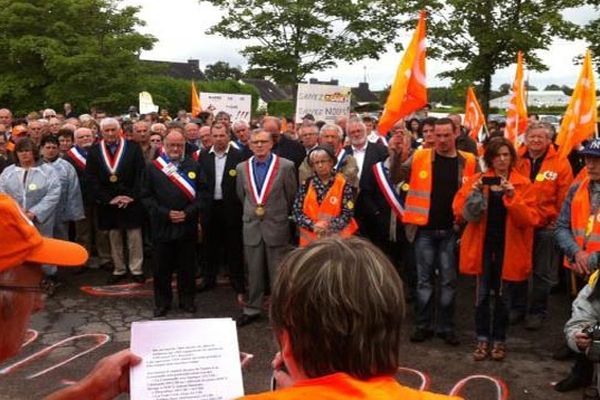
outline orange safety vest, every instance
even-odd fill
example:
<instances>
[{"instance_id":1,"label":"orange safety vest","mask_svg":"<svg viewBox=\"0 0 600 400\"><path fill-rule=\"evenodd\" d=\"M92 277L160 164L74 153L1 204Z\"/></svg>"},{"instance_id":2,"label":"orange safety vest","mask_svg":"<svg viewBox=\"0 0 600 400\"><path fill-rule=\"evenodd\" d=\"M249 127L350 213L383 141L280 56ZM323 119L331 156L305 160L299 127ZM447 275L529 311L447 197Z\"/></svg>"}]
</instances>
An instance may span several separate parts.
<instances>
[{"instance_id":1,"label":"orange safety vest","mask_svg":"<svg viewBox=\"0 0 600 400\"><path fill-rule=\"evenodd\" d=\"M330 375L301 381L290 387L284 389L252 395L245 396L239 399L248 400L300 400L309 399L332 400L378 400L382 399L413 400L460 400L460 397L437 394L405 387L401 385L390 376L375 377L364 381L356 379L345 373L335 373Z\"/></svg>"},{"instance_id":2,"label":"orange safety vest","mask_svg":"<svg viewBox=\"0 0 600 400\"><path fill-rule=\"evenodd\" d=\"M335 179L333 184L320 204L318 204L316 191L312 182L309 185L308 190L303 203L303 213L314 222L326 220L330 220L341 215L342 207L343 192L346 181L342 174L336 174ZM304 247L314 240L318 239L316 233L304 228L300 228L300 247ZM343 230L338 233L341 237L349 237L358 230L358 226L353 217L347 226Z\"/></svg>"},{"instance_id":3,"label":"orange safety vest","mask_svg":"<svg viewBox=\"0 0 600 400\"><path fill-rule=\"evenodd\" d=\"M571 202L571 229L575 240L582 250L589 252L595 252L600 251L600 211L591 216L591 209L589 191L589 178L586 177L582 182L576 191Z\"/></svg>"},{"instance_id":4,"label":"orange safety vest","mask_svg":"<svg viewBox=\"0 0 600 400\"><path fill-rule=\"evenodd\" d=\"M431 201L432 183L432 175L433 149L422 149L415 152L412 160L409 184L409 190L405 202L405 211L403 221L405 223L423 226L428 223L429 213ZM476 158L470 153L458 151L459 155L465 159L465 164L462 173L461 183L476 173Z\"/></svg>"}]
</instances>

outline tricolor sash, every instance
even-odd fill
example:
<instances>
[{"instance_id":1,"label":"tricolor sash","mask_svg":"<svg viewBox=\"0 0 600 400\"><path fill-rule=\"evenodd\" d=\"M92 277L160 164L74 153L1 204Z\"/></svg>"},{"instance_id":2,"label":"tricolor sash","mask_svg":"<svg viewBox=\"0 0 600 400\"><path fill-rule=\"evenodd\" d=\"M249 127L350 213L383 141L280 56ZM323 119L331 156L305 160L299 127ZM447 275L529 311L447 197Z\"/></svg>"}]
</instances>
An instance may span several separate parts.
<instances>
[{"instance_id":1,"label":"tricolor sash","mask_svg":"<svg viewBox=\"0 0 600 400\"><path fill-rule=\"evenodd\" d=\"M153 163L157 169L158 169L168 177L184 194L190 200L194 200L196 196L196 192L195 185L194 181L190 181L173 163L166 160L164 155L162 155L153 160Z\"/></svg>"},{"instance_id":2,"label":"tricolor sash","mask_svg":"<svg viewBox=\"0 0 600 400\"><path fill-rule=\"evenodd\" d=\"M117 149L114 155L112 157L104 140L100 140L100 151L101 157L108 171L113 175L115 175L124 156L126 148L127 142L125 139L120 139Z\"/></svg>"},{"instance_id":3,"label":"tricolor sash","mask_svg":"<svg viewBox=\"0 0 600 400\"><path fill-rule=\"evenodd\" d=\"M85 156L81 153L77 147L78 146L73 146L72 148L67 151L67 155L72 159L79 168L83 170L86 168L86 164L87 160Z\"/></svg>"},{"instance_id":4,"label":"tricolor sash","mask_svg":"<svg viewBox=\"0 0 600 400\"><path fill-rule=\"evenodd\" d=\"M278 171L280 162L280 158L276 155L272 154L272 159L267 171L266 177L261 189L259 192L254 173L253 161L255 157L253 155L247 162L246 173L251 194L256 204L260 206L264 206L266 202Z\"/></svg>"},{"instance_id":5,"label":"tricolor sash","mask_svg":"<svg viewBox=\"0 0 600 400\"><path fill-rule=\"evenodd\" d=\"M195 151L192 154L192 158L196 161L198 161L200 157L201 150L199 149Z\"/></svg>"},{"instance_id":6,"label":"tricolor sash","mask_svg":"<svg viewBox=\"0 0 600 400\"><path fill-rule=\"evenodd\" d=\"M373 165L373 172L377 183L387 202L397 218L401 220L404 213L404 207L402 203L399 195L385 170L384 162L379 162Z\"/></svg>"},{"instance_id":7,"label":"tricolor sash","mask_svg":"<svg viewBox=\"0 0 600 400\"><path fill-rule=\"evenodd\" d=\"M348 155L346 150L343 147L338 154L337 157L337 162L335 166L335 170L339 172L345 159Z\"/></svg>"}]
</instances>

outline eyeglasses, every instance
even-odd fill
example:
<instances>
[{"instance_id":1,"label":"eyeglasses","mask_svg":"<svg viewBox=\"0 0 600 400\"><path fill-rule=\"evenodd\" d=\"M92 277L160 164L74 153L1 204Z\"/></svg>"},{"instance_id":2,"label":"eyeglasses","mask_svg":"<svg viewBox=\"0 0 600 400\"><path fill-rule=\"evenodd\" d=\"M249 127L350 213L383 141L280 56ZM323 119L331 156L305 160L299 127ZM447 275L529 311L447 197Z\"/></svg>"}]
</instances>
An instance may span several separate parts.
<instances>
[{"instance_id":1,"label":"eyeglasses","mask_svg":"<svg viewBox=\"0 0 600 400\"><path fill-rule=\"evenodd\" d=\"M267 145L265 144L270 143L270 141L266 140L258 140L256 141L251 141L250 143L254 145Z\"/></svg>"},{"instance_id":2,"label":"eyeglasses","mask_svg":"<svg viewBox=\"0 0 600 400\"><path fill-rule=\"evenodd\" d=\"M7 285L0 285L0 290L10 291L17 292L21 292L38 293L49 296L53 294L55 290L55 286L47 279L43 279L38 286L29 286Z\"/></svg>"}]
</instances>

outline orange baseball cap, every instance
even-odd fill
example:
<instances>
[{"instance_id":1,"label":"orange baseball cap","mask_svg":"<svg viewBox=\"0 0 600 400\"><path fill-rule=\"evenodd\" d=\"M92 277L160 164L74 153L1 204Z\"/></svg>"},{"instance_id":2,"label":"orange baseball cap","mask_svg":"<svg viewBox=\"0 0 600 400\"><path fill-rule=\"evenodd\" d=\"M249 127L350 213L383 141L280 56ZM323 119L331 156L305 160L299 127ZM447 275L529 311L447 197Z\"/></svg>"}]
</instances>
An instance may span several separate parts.
<instances>
[{"instance_id":1,"label":"orange baseball cap","mask_svg":"<svg viewBox=\"0 0 600 400\"><path fill-rule=\"evenodd\" d=\"M88 260L88 254L85 248L76 243L43 237L13 199L6 194L0 193L0 230L2 238L0 242L0 272L27 262L39 264L48 264L62 266L81 266Z\"/></svg>"}]
</instances>

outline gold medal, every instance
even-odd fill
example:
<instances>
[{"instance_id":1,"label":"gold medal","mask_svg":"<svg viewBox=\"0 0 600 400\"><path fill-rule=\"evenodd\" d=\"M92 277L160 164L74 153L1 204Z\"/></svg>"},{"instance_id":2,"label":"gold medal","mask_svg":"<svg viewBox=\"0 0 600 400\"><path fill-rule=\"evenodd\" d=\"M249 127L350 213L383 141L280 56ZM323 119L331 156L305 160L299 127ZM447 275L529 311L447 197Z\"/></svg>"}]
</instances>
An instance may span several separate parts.
<instances>
[{"instance_id":1,"label":"gold medal","mask_svg":"<svg viewBox=\"0 0 600 400\"><path fill-rule=\"evenodd\" d=\"M28 187L29 190L31 191L35 191L37 189L37 185L35 183L31 183Z\"/></svg>"},{"instance_id":2,"label":"gold medal","mask_svg":"<svg viewBox=\"0 0 600 400\"><path fill-rule=\"evenodd\" d=\"M118 179L117 175L113 174L109 177L109 181L112 183L116 183L118 180Z\"/></svg>"},{"instance_id":3,"label":"gold medal","mask_svg":"<svg viewBox=\"0 0 600 400\"><path fill-rule=\"evenodd\" d=\"M193 171L189 171L191 172L187 172L189 173L187 174L190 179L195 179L196 177L196 173Z\"/></svg>"},{"instance_id":4,"label":"gold medal","mask_svg":"<svg viewBox=\"0 0 600 400\"><path fill-rule=\"evenodd\" d=\"M265 209L263 205L257 205L255 212L256 216L260 217L261 219L265 214Z\"/></svg>"},{"instance_id":5,"label":"gold medal","mask_svg":"<svg viewBox=\"0 0 600 400\"><path fill-rule=\"evenodd\" d=\"M229 169L229 176L234 177L238 174L237 173L235 169L231 169L230 171Z\"/></svg>"}]
</instances>

